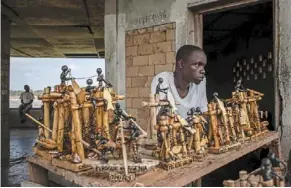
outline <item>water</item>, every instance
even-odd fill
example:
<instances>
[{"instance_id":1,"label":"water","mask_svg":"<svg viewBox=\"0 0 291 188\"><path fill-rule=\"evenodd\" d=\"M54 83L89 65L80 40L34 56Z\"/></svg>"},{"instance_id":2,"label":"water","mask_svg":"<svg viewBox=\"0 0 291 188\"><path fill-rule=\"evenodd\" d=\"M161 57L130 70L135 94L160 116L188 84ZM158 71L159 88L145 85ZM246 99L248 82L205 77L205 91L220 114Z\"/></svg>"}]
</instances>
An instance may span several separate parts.
<instances>
[{"instance_id":1,"label":"water","mask_svg":"<svg viewBox=\"0 0 291 188\"><path fill-rule=\"evenodd\" d=\"M10 97L9 102L10 108L18 108L20 104L21 104L20 99L11 99ZM42 104L42 101L37 99L34 99L33 104L33 108L40 108Z\"/></svg>"}]
</instances>

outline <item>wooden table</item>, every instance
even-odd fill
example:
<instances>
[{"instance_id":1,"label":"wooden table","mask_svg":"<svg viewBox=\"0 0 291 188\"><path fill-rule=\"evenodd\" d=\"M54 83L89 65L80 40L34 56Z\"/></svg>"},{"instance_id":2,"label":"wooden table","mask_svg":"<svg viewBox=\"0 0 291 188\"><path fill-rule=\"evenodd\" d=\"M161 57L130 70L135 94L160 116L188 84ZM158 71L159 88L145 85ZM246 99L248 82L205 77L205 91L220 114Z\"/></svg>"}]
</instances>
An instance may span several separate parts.
<instances>
[{"instance_id":1,"label":"wooden table","mask_svg":"<svg viewBox=\"0 0 291 188\"><path fill-rule=\"evenodd\" d=\"M203 162L193 162L192 164L173 169L168 171L158 168L156 168L140 176L136 177L136 180L132 182L122 182L116 183L110 182L105 178L88 176L83 173L76 173L53 166L50 161L42 159L37 156L32 156L27 158L29 165L29 175L30 181L46 186L48 185L48 171L49 171L63 177L65 179L81 186L100 186L104 187L108 186L113 187L117 186L130 187L139 182L145 186L153 186L157 187L168 186L174 187L177 186L181 187L201 178L202 177L223 166L255 150L264 146L268 146L281 158L280 152L279 133L271 131L258 139L250 141L244 143L240 149L217 155L209 154L208 155Z\"/></svg>"}]
</instances>

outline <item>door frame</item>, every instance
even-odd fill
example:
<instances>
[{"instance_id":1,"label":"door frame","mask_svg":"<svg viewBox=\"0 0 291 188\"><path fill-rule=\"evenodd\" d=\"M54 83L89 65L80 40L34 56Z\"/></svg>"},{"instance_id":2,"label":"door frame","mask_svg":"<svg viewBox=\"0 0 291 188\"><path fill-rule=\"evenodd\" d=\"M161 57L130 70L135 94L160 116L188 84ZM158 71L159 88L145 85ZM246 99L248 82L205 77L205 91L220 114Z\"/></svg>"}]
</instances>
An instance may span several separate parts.
<instances>
[{"instance_id":1,"label":"door frame","mask_svg":"<svg viewBox=\"0 0 291 188\"><path fill-rule=\"evenodd\" d=\"M251 6L256 4L260 4L268 2L272 2L273 8L272 15L273 13L273 71L274 83L273 81L274 87L274 103L275 101L274 110L274 129L278 130L281 118L282 112L281 114L281 109L282 105L279 90L279 81L278 77L279 73L278 71L279 63L279 56L278 58L279 50L279 25L277 21L278 19L278 2L275 0L208 0L206 4L205 1L200 1L188 4L188 9L191 13L188 17L189 21L188 22L188 29L189 37L194 39L188 41L194 45L196 45L202 48L203 46L203 15L225 11L232 9L241 8L247 6Z\"/></svg>"}]
</instances>

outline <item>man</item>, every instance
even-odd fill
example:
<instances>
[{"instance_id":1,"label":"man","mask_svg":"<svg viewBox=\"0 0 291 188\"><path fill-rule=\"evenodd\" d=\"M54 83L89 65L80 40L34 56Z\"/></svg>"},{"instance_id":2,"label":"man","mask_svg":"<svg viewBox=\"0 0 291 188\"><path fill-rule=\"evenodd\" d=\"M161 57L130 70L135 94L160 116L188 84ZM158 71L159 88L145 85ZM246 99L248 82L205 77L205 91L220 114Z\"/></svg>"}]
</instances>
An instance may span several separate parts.
<instances>
[{"instance_id":1,"label":"man","mask_svg":"<svg viewBox=\"0 0 291 188\"><path fill-rule=\"evenodd\" d=\"M25 121L25 113L29 113L30 109L32 108L32 104L33 102L34 96L32 92L30 92L30 87L27 85L25 85L24 88L25 92L21 93L20 97L21 103L21 105L19 107L19 114L21 122L22 123L26 122Z\"/></svg>"},{"instance_id":2,"label":"man","mask_svg":"<svg viewBox=\"0 0 291 188\"><path fill-rule=\"evenodd\" d=\"M202 49L196 46L190 45L183 45L178 51L176 55L176 65L175 72L162 72L156 75L153 79L151 85L151 93L154 94L156 93L156 88L159 83L159 78L163 78L162 88L166 88L169 87L168 91L167 96L162 92L158 93L160 94L161 99L167 97L171 104L173 106L173 110L184 118L187 118L187 113L191 108L195 107L195 108L199 107L202 112L208 111L207 107L208 101L207 103L206 91L205 68L207 61L206 55ZM179 105L175 105L176 102Z\"/></svg>"}]
</instances>

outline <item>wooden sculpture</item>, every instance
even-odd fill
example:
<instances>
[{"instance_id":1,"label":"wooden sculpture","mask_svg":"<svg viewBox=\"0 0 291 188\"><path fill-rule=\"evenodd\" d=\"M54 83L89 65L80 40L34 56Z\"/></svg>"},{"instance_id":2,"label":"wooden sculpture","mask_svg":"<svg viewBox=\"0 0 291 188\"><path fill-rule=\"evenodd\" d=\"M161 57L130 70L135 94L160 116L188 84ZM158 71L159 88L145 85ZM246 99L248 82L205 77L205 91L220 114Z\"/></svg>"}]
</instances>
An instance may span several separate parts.
<instances>
[{"instance_id":1,"label":"wooden sculpture","mask_svg":"<svg viewBox=\"0 0 291 188\"><path fill-rule=\"evenodd\" d=\"M235 181L231 180L228 180L223 182L224 186L229 187L283 187L285 186L284 179L287 174L287 168L286 164L279 160L274 154L275 153L269 153L268 158L266 158L262 159L260 168L248 174L247 171L240 171L239 174L239 179ZM280 165L280 163L283 167L282 169Z\"/></svg>"},{"instance_id":2,"label":"wooden sculpture","mask_svg":"<svg viewBox=\"0 0 291 188\"><path fill-rule=\"evenodd\" d=\"M233 131L234 131L234 124L231 111L229 108L225 107L224 103L218 98L218 94L214 92L213 96L214 98L208 105L208 112L204 113L209 116L210 122L209 121L210 127L208 136L210 148L208 149L209 153L216 153L216 154L228 151L237 148L241 146L241 143L237 142L236 139L230 139L236 137Z\"/></svg>"},{"instance_id":3,"label":"wooden sculpture","mask_svg":"<svg viewBox=\"0 0 291 188\"><path fill-rule=\"evenodd\" d=\"M195 108L189 109L191 110L187 113L188 117L187 120L188 122L191 127L191 131L187 131L189 136L187 140L187 150L191 153L193 153L193 160L197 160L200 161L206 156L208 149L207 144L208 146L208 139L205 124L209 124L208 123L203 117L199 107Z\"/></svg>"},{"instance_id":4,"label":"wooden sculpture","mask_svg":"<svg viewBox=\"0 0 291 188\"><path fill-rule=\"evenodd\" d=\"M232 93L232 99L226 99L225 102L229 104L231 108L228 109L233 111L234 129L236 134L239 141L245 141L252 138L255 138L268 132L267 127L269 121L263 121L261 120L258 108L258 101L262 99L263 95L262 93L249 89L244 89L239 80L235 88L237 90Z\"/></svg>"},{"instance_id":5,"label":"wooden sculpture","mask_svg":"<svg viewBox=\"0 0 291 188\"><path fill-rule=\"evenodd\" d=\"M176 167L191 163L193 160L193 156L190 155L187 146L187 134L194 134L195 131L188 124L188 122L175 112L174 113L173 105L168 99L167 92L168 88L162 88L163 79L159 77L159 82L156 88L156 93L150 97L150 102L142 102L142 106L149 106L151 109L151 118L148 130L151 146L155 144L155 147L150 147L149 140L145 145L145 149L153 150L152 154L160 160L160 166L163 168L168 170ZM163 99L160 95L160 93L163 93L165 97Z\"/></svg>"},{"instance_id":6,"label":"wooden sculpture","mask_svg":"<svg viewBox=\"0 0 291 188\"><path fill-rule=\"evenodd\" d=\"M61 84L54 87L54 91L50 91L50 87L44 89L44 93L39 97L44 103L43 117L39 121L27 114L25 115L33 120L40 128L39 137L36 141L35 150L37 155L43 156L51 159L53 165L73 171L77 172L87 170L93 168L99 172L108 174L111 181L130 181L135 178L135 174L145 172L159 163L153 160L149 161L142 158L139 152L139 140L147 137L147 133L137 124L135 118L128 114L122 109L117 101L124 99L124 96L118 95L113 92L112 86L104 77L101 69L97 69L97 86L93 86L93 80L88 78L86 87L81 88L76 81L71 75L71 71L67 66L63 66L61 76ZM53 102L53 108L52 113L50 107ZM49 120L53 113L52 122ZM111 115L116 116L111 119Z\"/></svg>"}]
</instances>

